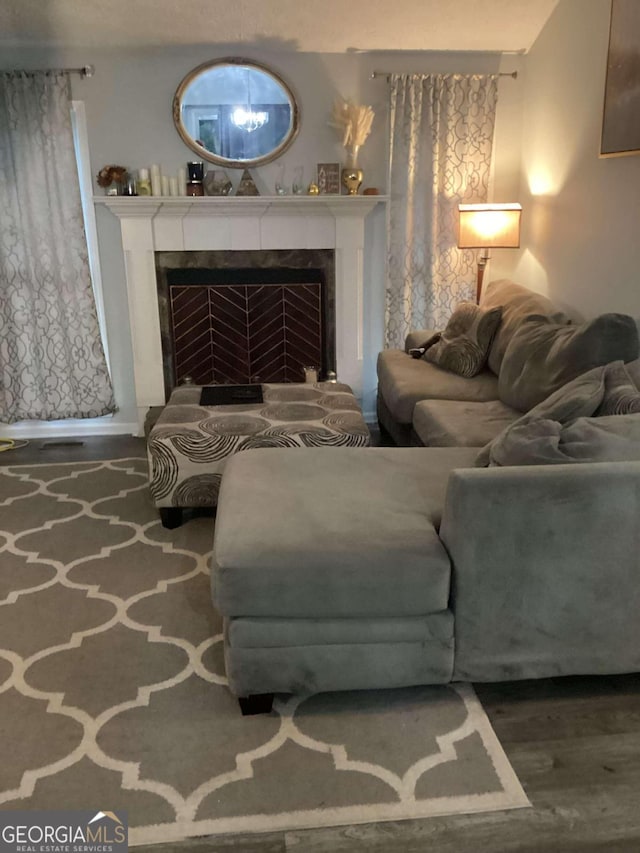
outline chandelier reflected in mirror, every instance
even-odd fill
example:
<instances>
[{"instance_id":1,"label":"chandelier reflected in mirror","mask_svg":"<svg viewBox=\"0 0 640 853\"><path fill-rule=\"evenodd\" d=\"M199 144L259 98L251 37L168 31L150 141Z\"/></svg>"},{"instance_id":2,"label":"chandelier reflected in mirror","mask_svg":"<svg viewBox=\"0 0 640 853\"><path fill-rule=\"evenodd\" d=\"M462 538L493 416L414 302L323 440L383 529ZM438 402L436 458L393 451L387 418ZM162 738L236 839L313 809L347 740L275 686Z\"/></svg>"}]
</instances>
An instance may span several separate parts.
<instances>
[{"instance_id":1,"label":"chandelier reflected in mirror","mask_svg":"<svg viewBox=\"0 0 640 853\"><path fill-rule=\"evenodd\" d=\"M255 111L250 109L246 109L242 107L236 107L232 114L232 120L235 126L250 133L264 126L269 121L269 114L265 111Z\"/></svg>"}]
</instances>

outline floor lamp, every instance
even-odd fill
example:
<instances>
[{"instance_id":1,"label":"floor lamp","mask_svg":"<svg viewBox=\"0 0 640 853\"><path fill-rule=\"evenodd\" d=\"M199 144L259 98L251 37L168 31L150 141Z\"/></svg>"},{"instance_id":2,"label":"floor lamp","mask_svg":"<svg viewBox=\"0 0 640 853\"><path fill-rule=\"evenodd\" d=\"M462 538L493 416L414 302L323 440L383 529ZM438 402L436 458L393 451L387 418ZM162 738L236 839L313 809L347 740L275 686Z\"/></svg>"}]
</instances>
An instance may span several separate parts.
<instances>
[{"instance_id":1,"label":"floor lamp","mask_svg":"<svg viewBox=\"0 0 640 853\"><path fill-rule=\"evenodd\" d=\"M458 204L459 215L458 248L468 249L477 248L482 250L478 258L476 301L480 302L484 272L489 258L489 248L519 248L520 238L521 205L516 202L506 204Z\"/></svg>"}]
</instances>

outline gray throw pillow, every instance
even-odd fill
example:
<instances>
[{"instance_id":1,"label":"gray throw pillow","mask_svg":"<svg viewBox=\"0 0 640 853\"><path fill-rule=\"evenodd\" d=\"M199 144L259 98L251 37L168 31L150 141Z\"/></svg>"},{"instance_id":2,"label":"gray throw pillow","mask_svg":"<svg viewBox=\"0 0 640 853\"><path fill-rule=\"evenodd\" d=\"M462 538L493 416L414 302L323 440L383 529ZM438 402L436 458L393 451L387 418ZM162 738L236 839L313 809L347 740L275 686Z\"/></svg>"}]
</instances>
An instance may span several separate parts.
<instances>
[{"instance_id":1,"label":"gray throw pillow","mask_svg":"<svg viewBox=\"0 0 640 853\"><path fill-rule=\"evenodd\" d=\"M640 393L627 370L622 362L618 362L610 366L605 379L604 397L601 404L596 411L596 416L620 415L634 413L640 413Z\"/></svg>"},{"instance_id":2,"label":"gray throw pillow","mask_svg":"<svg viewBox=\"0 0 640 853\"><path fill-rule=\"evenodd\" d=\"M502 308L496 308L486 311L475 304L476 303L460 303L453 313L443 333L430 341L423 357L426 361L464 377L472 377L478 374L485 365L490 345L502 315Z\"/></svg>"},{"instance_id":3,"label":"gray throw pillow","mask_svg":"<svg viewBox=\"0 0 640 853\"><path fill-rule=\"evenodd\" d=\"M499 373L499 396L501 401L520 411L527 412L572 379L595 367L619 360L630 361L638 357L638 333L635 321L629 316L621 314L604 314L587 323L575 326L559 325L542 316L531 316L521 324L509 342Z\"/></svg>"},{"instance_id":4,"label":"gray throw pillow","mask_svg":"<svg viewBox=\"0 0 640 853\"><path fill-rule=\"evenodd\" d=\"M610 372L615 372L622 362L612 364L595 368L567 383L504 430L481 450L475 462L475 467L486 467L491 464L498 447L508 439L508 435L513 429L520 435L523 427L531 423L542 421L546 424L556 422L559 429L562 425L581 417L587 417L593 415L601 405L605 396L606 378ZM535 427L524 434L534 439Z\"/></svg>"},{"instance_id":5,"label":"gray throw pillow","mask_svg":"<svg viewBox=\"0 0 640 853\"><path fill-rule=\"evenodd\" d=\"M629 461L640 461L640 414L599 417L582 417L565 426L556 421L545 419L537 419L514 425L492 449L490 466L494 467L501 466Z\"/></svg>"}]
</instances>

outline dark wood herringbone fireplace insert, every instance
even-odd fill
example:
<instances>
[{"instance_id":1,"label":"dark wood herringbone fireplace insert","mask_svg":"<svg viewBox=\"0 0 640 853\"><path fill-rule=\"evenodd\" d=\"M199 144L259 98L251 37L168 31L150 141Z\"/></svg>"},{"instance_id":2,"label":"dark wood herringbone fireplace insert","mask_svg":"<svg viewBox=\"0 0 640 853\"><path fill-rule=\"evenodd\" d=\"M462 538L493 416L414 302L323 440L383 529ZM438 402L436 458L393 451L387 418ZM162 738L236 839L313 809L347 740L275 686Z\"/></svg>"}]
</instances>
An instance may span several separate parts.
<instances>
[{"instance_id":1,"label":"dark wood herringbone fireplace insert","mask_svg":"<svg viewBox=\"0 0 640 853\"><path fill-rule=\"evenodd\" d=\"M334 263L332 250L158 253L156 259L166 391L189 378L198 385L304 381L303 365L315 366L321 374L333 368L335 363L333 289ZM206 260L207 266L194 265Z\"/></svg>"}]
</instances>

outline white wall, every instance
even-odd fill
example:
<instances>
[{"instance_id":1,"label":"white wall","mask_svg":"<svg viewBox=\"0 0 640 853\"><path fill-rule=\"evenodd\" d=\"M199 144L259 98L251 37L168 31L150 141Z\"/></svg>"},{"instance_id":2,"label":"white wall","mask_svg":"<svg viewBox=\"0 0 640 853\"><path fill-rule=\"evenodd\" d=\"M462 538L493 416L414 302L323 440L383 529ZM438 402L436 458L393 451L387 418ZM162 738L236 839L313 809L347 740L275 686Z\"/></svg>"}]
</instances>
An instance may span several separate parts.
<instances>
[{"instance_id":1,"label":"white wall","mask_svg":"<svg viewBox=\"0 0 640 853\"><path fill-rule=\"evenodd\" d=\"M444 53L308 54L254 46L220 45L134 51L4 51L0 63L1 68L23 68L95 65L95 76L89 79L72 78L73 98L85 101L93 175L105 164L116 163L133 169L159 162L169 175L195 156L179 137L172 123L171 102L180 80L197 65L210 59L239 54L262 62L276 69L298 94L302 115L301 130L295 142L277 163L284 163L290 181L295 167L304 166L306 182L314 179L317 162L341 161L343 152L334 130L328 125L333 101L339 95L373 105L376 115L372 135L362 150L361 165L365 172L365 184L385 190L387 155L387 85L384 79L371 79L371 70L417 72L489 72L522 68L522 57L475 53ZM128 320L123 259L118 220L100 205L96 213L112 373L119 411L114 417L115 425L135 423L131 341ZM368 324L365 358L365 408L370 416L375 385L375 358L383 343L384 275L386 259L384 244L384 219L378 214L371 218L367 241L365 318ZM508 201L516 199L519 176L521 78L516 81L506 77L501 81L496 132L494 199ZM276 163L252 171L262 192L273 192ZM238 171L228 170L232 180L240 180Z\"/></svg>"},{"instance_id":2,"label":"white wall","mask_svg":"<svg viewBox=\"0 0 640 853\"><path fill-rule=\"evenodd\" d=\"M523 148L520 199L524 207L522 251L511 255L513 262L505 259L505 272L524 284L549 295L554 301L590 317L606 311L618 311L640 317L640 290L638 279L640 244L637 227L640 221L640 155L604 159L598 158L607 56L610 0L561 0L527 56L523 106Z\"/></svg>"}]
</instances>

